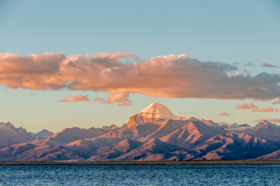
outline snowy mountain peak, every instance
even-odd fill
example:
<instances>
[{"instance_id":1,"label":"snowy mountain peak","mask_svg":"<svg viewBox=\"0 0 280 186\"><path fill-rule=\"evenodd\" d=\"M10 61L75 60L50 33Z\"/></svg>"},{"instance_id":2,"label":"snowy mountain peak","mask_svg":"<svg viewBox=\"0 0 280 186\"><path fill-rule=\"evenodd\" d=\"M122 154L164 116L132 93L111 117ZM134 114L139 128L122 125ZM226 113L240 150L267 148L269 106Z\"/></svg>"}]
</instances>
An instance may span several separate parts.
<instances>
[{"instance_id":1,"label":"snowy mountain peak","mask_svg":"<svg viewBox=\"0 0 280 186\"><path fill-rule=\"evenodd\" d=\"M184 117L179 117L174 115L165 105L158 103L152 103L147 107L142 110L141 111L141 112L130 117L130 118L127 124L124 124L123 128L124 127L128 127L136 125L134 124L139 124L149 122L154 122L165 121L166 119L179 120L190 120L190 118Z\"/></svg>"},{"instance_id":2,"label":"snowy mountain peak","mask_svg":"<svg viewBox=\"0 0 280 186\"><path fill-rule=\"evenodd\" d=\"M147 107L143 109L140 113L143 117L148 118L154 118L169 119L173 119L171 118L175 117L173 113L164 105L159 103L152 103Z\"/></svg>"},{"instance_id":3,"label":"snowy mountain peak","mask_svg":"<svg viewBox=\"0 0 280 186\"><path fill-rule=\"evenodd\" d=\"M257 125L265 126L266 125L271 125L272 123L266 120L261 120Z\"/></svg>"},{"instance_id":4,"label":"snowy mountain peak","mask_svg":"<svg viewBox=\"0 0 280 186\"><path fill-rule=\"evenodd\" d=\"M261 121L257 124L256 124L255 128L261 128L266 127L264 128L270 127L276 130L280 130L280 126L270 122L266 120L263 120Z\"/></svg>"}]
</instances>

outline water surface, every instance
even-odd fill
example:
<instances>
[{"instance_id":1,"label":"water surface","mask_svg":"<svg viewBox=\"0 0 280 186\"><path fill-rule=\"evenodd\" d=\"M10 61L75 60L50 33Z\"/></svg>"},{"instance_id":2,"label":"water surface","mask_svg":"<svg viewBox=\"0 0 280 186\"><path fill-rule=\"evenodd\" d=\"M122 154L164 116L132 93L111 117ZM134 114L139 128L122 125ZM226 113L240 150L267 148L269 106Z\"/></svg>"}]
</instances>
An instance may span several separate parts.
<instances>
[{"instance_id":1,"label":"water surface","mask_svg":"<svg viewBox=\"0 0 280 186\"><path fill-rule=\"evenodd\" d=\"M280 185L280 165L0 165L0 185L83 185L163 185L259 185Z\"/></svg>"}]
</instances>

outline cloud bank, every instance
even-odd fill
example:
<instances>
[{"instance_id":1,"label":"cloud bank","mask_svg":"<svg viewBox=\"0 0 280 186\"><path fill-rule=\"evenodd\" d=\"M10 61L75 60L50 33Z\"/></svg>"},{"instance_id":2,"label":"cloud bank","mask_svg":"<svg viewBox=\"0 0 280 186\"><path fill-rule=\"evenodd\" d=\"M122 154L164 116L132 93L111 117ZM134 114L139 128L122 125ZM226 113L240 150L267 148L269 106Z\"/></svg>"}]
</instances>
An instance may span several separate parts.
<instances>
[{"instance_id":1,"label":"cloud bank","mask_svg":"<svg viewBox=\"0 0 280 186\"><path fill-rule=\"evenodd\" d=\"M84 101L89 101L88 96L87 95L83 96L81 95L79 96L72 96L62 100L57 101L60 102L69 102Z\"/></svg>"},{"instance_id":2,"label":"cloud bank","mask_svg":"<svg viewBox=\"0 0 280 186\"><path fill-rule=\"evenodd\" d=\"M248 103L246 104L239 105L235 108L238 109L253 109L258 107L256 106L252 103Z\"/></svg>"},{"instance_id":3,"label":"cloud bank","mask_svg":"<svg viewBox=\"0 0 280 186\"><path fill-rule=\"evenodd\" d=\"M182 98L198 98L221 99L241 99L270 100L276 98L280 98L280 75L263 72L254 76L247 74L237 72L237 67L225 63L208 61L204 62L191 58L184 54L180 55L171 55L154 57L148 60L140 61L137 55L126 53L102 53L90 56L73 55L67 57L63 54L45 53L41 55L37 55L21 56L17 54L7 53L2 53L0 56L0 85L4 85L9 89L18 89L20 88L34 90L58 90L63 89L100 91L109 93L108 100L100 100L100 102L107 103L118 102L122 105L132 104L127 98L130 93L135 93L155 97Z\"/></svg>"},{"instance_id":4,"label":"cloud bank","mask_svg":"<svg viewBox=\"0 0 280 186\"><path fill-rule=\"evenodd\" d=\"M128 99L129 95L126 93L110 93L108 96L108 100L104 100L103 98L98 98L100 97L95 98L95 101L99 101L101 103L115 103L115 102L119 103L118 106L127 106L132 105L132 104L131 100Z\"/></svg>"},{"instance_id":5,"label":"cloud bank","mask_svg":"<svg viewBox=\"0 0 280 186\"><path fill-rule=\"evenodd\" d=\"M272 103L275 104L280 104L280 99L274 102Z\"/></svg>"},{"instance_id":6,"label":"cloud bank","mask_svg":"<svg viewBox=\"0 0 280 186\"><path fill-rule=\"evenodd\" d=\"M273 107L270 107L266 108L257 108L252 110L252 112L273 112Z\"/></svg>"},{"instance_id":7,"label":"cloud bank","mask_svg":"<svg viewBox=\"0 0 280 186\"><path fill-rule=\"evenodd\" d=\"M231 115L225 112L222 113L218 115L224 116L228 116Z\"/></svg>"}]
</instances>

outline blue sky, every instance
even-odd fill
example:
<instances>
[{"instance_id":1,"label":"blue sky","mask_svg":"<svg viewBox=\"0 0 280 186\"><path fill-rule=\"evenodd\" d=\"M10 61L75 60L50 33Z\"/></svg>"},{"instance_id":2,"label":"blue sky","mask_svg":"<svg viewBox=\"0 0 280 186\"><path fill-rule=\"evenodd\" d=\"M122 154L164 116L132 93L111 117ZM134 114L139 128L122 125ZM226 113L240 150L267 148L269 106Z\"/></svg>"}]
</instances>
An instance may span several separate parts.
<instances>
[{"instance_id":1,"label":"blue sky","mask_svg":"<svg viewBox=\"0 0 280 186\"><path fill-rule=\"evenodd\" d=\"M228 63L241 62L237 66L239 71L247 70L250 74L255 75L262 72L267 72L271 74L279 74L279 68L260 67L264 61L271 65L278 66L280 61L279 51L280 45L280 1L272 0L265 1L253 0L243 1L239 0L233 1L81 1L29 1L8 1L2 0L0 4L0 53L8 52L24 56L32 54L40 55L46 52L63 53L67 56L78 54L84 55L89 54L125 52L137 55L142 60L148 60L152 57L174 54L184 54L203 62L208 61ZM198 113L193 115L201 119L211 119L217 122L221 121L254 124L254 120L262 118L279 118L280 112L254 113L247 110L238 110L234 108L239 104L252 102L260 108L269 107L280 108L280 105L272 105L273 100L263 102L248 100L195 99L191 98L161 98L138 94L129 94L133 106L119 107L116 103L104 104L92 101L97 97L107 98L108 93L100 91L64 90L46 90L32 91L27 89L7 90L4 85L0 85L0 114L0 121L10 121L16 126L21 126L30 131L38 131L45 128L56 132L64 128L77 126L82 128L97 127L114 123L120 125L128 121L129 116L138 112L152 102L159 102L166 105L176 116L180 112L187 112L186 117L193 116L189 113ZM62 103L57 101L71 96L88 95L90 102L74 102ZM234 115L228 116L219 116L223 111ZM243 66L250 63L255 66Z\"/></svg>"}]
</instances>

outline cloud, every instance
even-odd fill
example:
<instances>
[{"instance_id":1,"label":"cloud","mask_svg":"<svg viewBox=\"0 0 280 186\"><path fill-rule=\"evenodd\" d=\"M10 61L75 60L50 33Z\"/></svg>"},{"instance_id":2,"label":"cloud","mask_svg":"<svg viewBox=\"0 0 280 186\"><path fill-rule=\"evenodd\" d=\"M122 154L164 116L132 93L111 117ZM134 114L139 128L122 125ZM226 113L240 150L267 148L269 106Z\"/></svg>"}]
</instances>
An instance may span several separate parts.
<instances>
[{"instance_id":1,"label":"cloud","mask_svg":"<svg viewBox=\"0 0 280 186\"><path fill-rule=\"evenodd\" d=\"M248 60L246 61L249 63L254 63L256 61Z\"/></svg>"},{"instance_id":2,"label":"cloud","mask_svg":"<svg viewBox=\"0 0 280 186\"><path fill-rule=\"evenodd\" d=\"M248 63L243 66L255 66L255 64L249 63Z\"/></svg>"},{"instance_id":3,"label":"cloud","mask_svg":"<svg viewBox=\"0 0 280 186\"><path fill-rule=\"evenodd\" d=\"M231 115L225 112L222 113L218 115L224 116L228 116Z\"/></svg>"},{"instance_id":4,"label":"cloud","mask_svg":"<svg viewBox=\"0 0 280 186\"><path fill-rule=\"evenodd\" d=\"M280 99L274 102L272 103L275 104L280 104Z\"/></svg>"},{"instance_id":5,"label":"cloud","mask_svg":"<svg viewBox=\"0 0 280 186\"><path fill-rule=\"evenodd\" d=\"M254 76L248 74L237 72L237 67L225 63L208 61L204 62L191 58L184 54L180 55L171 55L154 57L147 60L140 61L136 55L128 53L102 53L90 56L73 55L67 57L63 54L46 53L39 55L21 56L17 54L5 53L0 55L0 85L4 85L9 89L18 89L20 88L34 90L59 90L63 89L74 90L86 90L106 92L109 93L108 99L100 102L107 103L117 102L121 105L130 105L132 101L118 101L114 98L118 95L126 95L127 98L130 93L135 93L155 97L182 98L198 98L221 99L253 99L268 100L280 98L280 75L263 72Z\"/></svg>"},{"instance_id":6,"label":"cloud","mask_svg":"<svg viewBox=\"0 0 280 186\"><path fill-rule=\"evenodd\" d=\"M265 67L274 67L279 68L277 66L271 65L265 62L264 61L262 66Z\"/></svg>"},{"instance_id":7,"label":"cloud","mask_svg":"<svg viewBox=\"0 0 280 186\"><path fill-rule=\"evenodd\" d=\"M241 64L241 62L233 62L233 64L237 65Z\"/></svg>"},{"instance_id":8,"label":"cloud","mask_svg":"<svg viewBox=\"0 0 280 186\"><path fill-rule=\"evenodd\" d=\"M276 108L275 111L276 112L280 112L280 109Z\"/></svg>"},{"instance_id":9,"label":"cloud","mask_svg":"<svg viewBox=\"0 0 280 186\"><path fill-rule=\"evenodd\" d=\"M273 107L270 107L266 108L257 108L252 110L252 112L273 112Z\"/></svg>"},{"instance_id":10,"label":"cloud","mask_svg":"<svg viewBox=\"0 0 280 186\"><path fill-rule=\"evenodd\" d=\"M255 101L259 101L266 102L270 100L271 99L265 98L261 99L252 99Z\"/></svg>"},{"instance_id":11,"label":"cloud","mask_svg":"<svg viewBox=\"0 0 280 186\"><path fill-rule=\"evenodd\" d=\"M23 57L17 54L5 53L0 53L0 72L1 76L13 76L28 75L32 75L41 74L39 75L58 73L61 62L65 59L65 55L64 54L60 54L48 53L48 52L41 55L37 55L33 54L28 56Z\"/></svg>"},{"instance_id":12,"label":"cloud","mask_svg":"<svg viewBox=\"0 0 280 186\"><path fill-rule=\"evenodd\" d=\"M186 115L188 113L184 112L179 112L179 115Z\"/></svg>"},{"instance_id":13,"label":"cloud","mask_svg":"<svg viewBox=\"0 0 280 186\"><path fill-rule=\"evenodd\" d=\"M131 100L128 99L129 95L128 93L110 93L108 96L108 100L104 100L103 98L98 98L100 97L95 98L95 101L99 101L101 103L115 103L115 102L119 103L118 106L127 106L132 105L132 104Z\"/></svg>"},{"instance_id":14,"label":"cloud","mask_svg":"<svg viewBox=\"0 0 280 186\"><path fill-rule=\"evenodd\" d=\"M253 121L256 122L262 122L260 121L264 120L275 123L280 123L280 119L276 119L275 117L275 119L269 118L263 118L261 119Z\"/></svg>"},{"instance_id":15,"label":"cloud","mask_svg":"<svg viewBox=\"0 0 280 186\"><path fill-rule=\"evenodd\" d=\"M31 94L29 95L24 95L27 96L35 96L35 94Z\"/></svg>"},{"instance_id":16,"label":"cloud","mask_svg":"<svg viewBox=\"0 0 280 186\"><path fill-rule=\"evenodd\" d=\"M251 109L258 108L252 103L248 103L246 104L239 105L235 108L238 109Z\"/></svg>"},{"instance_id":17,"label":"cloud","mask_svg":"<svg viewBox=\"0 0 280 186\"><path fill-rule=\"evenodd\" d=\"M57 101L60 102L69 102L84 101L89 101L88 96L87 95L83 96L81 95L79 96L72 96L62 100Z\"/></svg>"},{"instance_id":18,"label":"cloud","mask_svg":"<svg viewBox=\"0 0 280 186\"><path fill-rule=\"evenodd\" d=\"M97 97L93 100L96 101L100 101L100 102L104 101L104 99L99 97Z\"/></svg>"}]
</instances>

